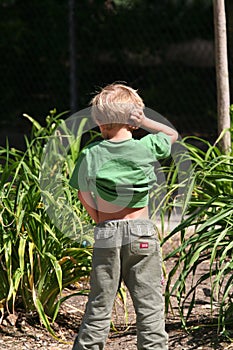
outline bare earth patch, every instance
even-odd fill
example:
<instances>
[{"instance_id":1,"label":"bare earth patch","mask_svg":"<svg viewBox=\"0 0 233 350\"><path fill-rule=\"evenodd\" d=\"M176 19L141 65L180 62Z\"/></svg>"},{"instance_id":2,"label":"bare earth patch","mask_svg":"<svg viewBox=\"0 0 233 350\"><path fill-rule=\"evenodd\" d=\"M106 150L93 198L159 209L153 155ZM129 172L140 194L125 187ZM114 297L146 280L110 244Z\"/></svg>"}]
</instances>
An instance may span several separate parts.
<instances>
[{"instance_id":1,"label":"bare earth patch","mask_svg":"<svg viewBox=\"0 0 233 350\"><path fill-rule=\"evenodd\" d=\"M53 328L60 340L58 341L49 335L49 334L40 323L38 317L34 317L19 311L15 316L11 316L4 320L0 327L0 349L23 350L34 350L38 349L45 350L71 350L73 341L78 330L84 311L87 297L83 296L76 296L67 300L62 306ZM208 293L209 289L208 283L201 286L197 293L197 302L189 324L191 326L189 334L182 329L175 298L172 299L173 312L170 311L166 320L166 328L169 335L169 349L176 350L201 349L205 350L216 349L233 350L233 344L222 338L217 333L217 329L210 318L210 310ZM113 323L116 329L110 332L105 350L136 350L136 338L135 315L130 297L128 295L128 326L126 326L123 306L117 298L113 312ZM207 264L202 264L201 268L198 272L199 276L208 269ZM166 270L169 271L175 262L173 260L166 262ZM74 292L73 288L65 290L66 293ZM196 327L201 325L203 327Z\"/></svg>"}]
</instances>

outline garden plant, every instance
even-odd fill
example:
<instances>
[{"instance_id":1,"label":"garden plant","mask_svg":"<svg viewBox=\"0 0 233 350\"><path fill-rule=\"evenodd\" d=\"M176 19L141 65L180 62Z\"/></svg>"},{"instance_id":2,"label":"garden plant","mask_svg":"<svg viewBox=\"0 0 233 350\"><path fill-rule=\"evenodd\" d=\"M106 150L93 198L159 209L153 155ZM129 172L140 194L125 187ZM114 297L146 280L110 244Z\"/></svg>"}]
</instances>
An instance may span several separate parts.
<instances>
[{"instance_id":1,"label":"garden plant","mask_svg":"<svg viewBox=\"0 0 233 350\"><path fill-rule=\"evenodd\" d=\"M179 234L180 240L179 246L166 256L165 260L175 258L175 265L167 275L166 298L166 309L169 310L171 296L175 295L177 299L179 312L183 326L187 329L187 322L195 307L197 290L204 281L209 281L211 316L215 306L217 321L218 331L231 337L228 325L232 324L233 301L232 297L233 287L233 171L233 156L231 152L223 154L219 146L221 135L214 145L202 139L193 137L182 140L183 147L187 148L189 158L192 162L192 169L190 169L190 179L187 185L186 199L183 200L182 219L179 225L172 230L163 240L163 244ZM203 262L207 263L209 269L205 274L196 279L196 275ZM177 185L174 181L167 184L169 191L175 195ZM171 203L167 203L167 209L178 204L175 200ZM192 281L191 285L187 283L188 279ZM193 144L198 141L198 147Z\"/></svg>"},{"instance_id":2,"label":"garden plant","mask_svg":"<svg viewBox=\"0 0 233 350\"><path fill-rule=\"evenodd\" d=\"M83 246L82 242L69 239L62 230L58 228L48 215L49 211L45 209L46 204L42 199L40 178L41 164L44 148L61 122L64 115L56 115L56 111L51 111L51 114L47 117L45 126L41 126L38 122L29 116L25 115L32 123L32 133L30 138L25 137L26 147L26 152L11 148L8 144L0 149L1 172L0 185L0 261L1 265L0 272L0 302L1 322L5 312L13 314L19 306L29 312L36 312L47 329L54 334L51 324L56 318L60 305L69 296L63 296L62 292L65 287L80 280L81 277L90 276L92 248ZM79 134L75 134L70 141L70 154L65 162L63 158L63 171L60 175L64 184L64 188L68 187L67 168L73 166L79 151ZM79 230L90 220L77 199L77 195L71 191L66 191L67 198L73 210L77 212L79 217ZM75 293L87 293L86 289ZM82 133L81 129L76 132Z\"/></svg>"}]
</instances>

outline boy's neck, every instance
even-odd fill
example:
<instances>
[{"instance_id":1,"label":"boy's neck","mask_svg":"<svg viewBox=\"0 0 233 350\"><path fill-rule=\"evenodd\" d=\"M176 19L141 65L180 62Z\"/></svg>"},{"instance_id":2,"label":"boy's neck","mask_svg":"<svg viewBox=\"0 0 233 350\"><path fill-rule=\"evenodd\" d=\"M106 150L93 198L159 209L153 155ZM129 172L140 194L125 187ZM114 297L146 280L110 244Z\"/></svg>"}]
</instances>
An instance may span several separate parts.
<instances>
[{"instance_id":1,"label":"boy's neck","mask_svg":"<svg viewBox=\"0 0 233 350\"><path fill-rule=\"evenodd\" d=\"M132 137L132 131L128 128L127 124L126 126L122 126L118 125L120 126L114 126L113 128L109 128L104 126L101 127L101 132L104 139L107 139L111 141L121 141L129 139L133 138Z\"/></svg>"}]
</instances>

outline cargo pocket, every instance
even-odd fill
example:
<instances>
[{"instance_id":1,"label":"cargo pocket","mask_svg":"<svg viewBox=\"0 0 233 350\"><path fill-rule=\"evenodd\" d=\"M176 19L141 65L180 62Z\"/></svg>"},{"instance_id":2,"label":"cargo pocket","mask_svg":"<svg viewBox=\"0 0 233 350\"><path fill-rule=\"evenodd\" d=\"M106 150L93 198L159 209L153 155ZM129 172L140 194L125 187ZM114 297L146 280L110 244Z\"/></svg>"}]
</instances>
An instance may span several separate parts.
<instances>
[{"instance_id":1,"label":"cargo pocket","mask_svg":"<svg viewBox=\"0 0 233 350\"><path fill-rule=\"evenodd\" d=\"M95 227L94 232L94 236L95 240L94 247L99 248L109 248L114 246L115 237L116 229L113 227Z\"/></svg>"},{"instance_id":2,"label":"cargo pocket","mask_svg":"<svg viewBox=\"0 0 233 350\"><path fill-rule=\"evenodd\" d=\"M130 227L130 245L131 253L137 255L148 255L153 253L159 250L159 245L158 241L156 237L155 231L153 227L145 224L131 224Z\"/></svg>"}]
</instances>

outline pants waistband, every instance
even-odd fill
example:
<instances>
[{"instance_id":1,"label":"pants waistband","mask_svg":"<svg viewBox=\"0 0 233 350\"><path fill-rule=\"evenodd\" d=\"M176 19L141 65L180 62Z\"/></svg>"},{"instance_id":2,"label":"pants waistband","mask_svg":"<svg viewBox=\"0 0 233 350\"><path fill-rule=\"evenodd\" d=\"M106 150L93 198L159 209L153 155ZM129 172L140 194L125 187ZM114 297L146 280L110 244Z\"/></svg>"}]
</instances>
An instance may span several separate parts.
<instances>
[{"instance_id":1,"label":"pants waistband","mask_svg":"<svg viewBox=\"0 0 233 350\"><path fill-rule=\"evenodd\" d=\"M149 219L115 219L113 220L108 220L101 222L96 225L96 227L106 227L113 226L117 227L120 225L126 225L130 224L139 225L154 225L153 221Z\"/></svg>"}]
</instances>

